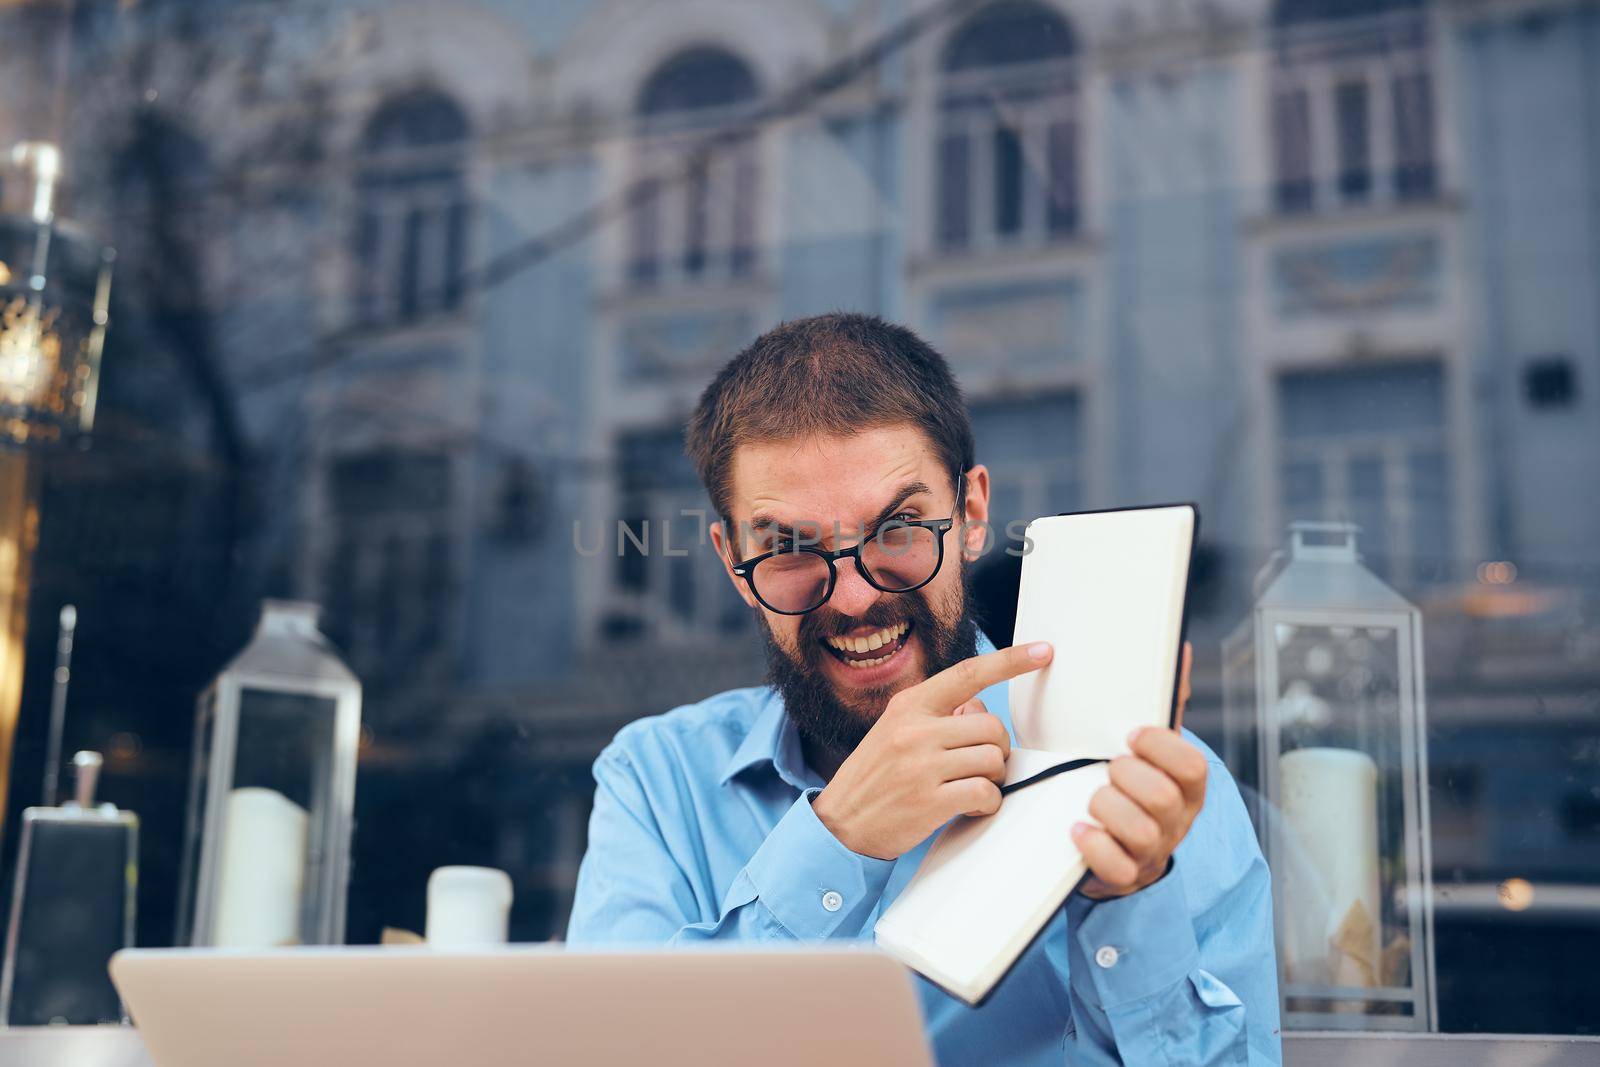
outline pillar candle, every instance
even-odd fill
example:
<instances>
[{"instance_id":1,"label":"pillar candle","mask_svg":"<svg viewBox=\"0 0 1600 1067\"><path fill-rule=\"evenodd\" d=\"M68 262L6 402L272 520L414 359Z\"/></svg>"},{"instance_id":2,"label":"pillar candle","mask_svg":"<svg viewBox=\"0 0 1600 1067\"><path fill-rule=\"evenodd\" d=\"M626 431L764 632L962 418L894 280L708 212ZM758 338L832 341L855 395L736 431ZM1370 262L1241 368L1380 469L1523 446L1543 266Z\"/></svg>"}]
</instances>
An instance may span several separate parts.
<instances>
[{"instance_id":1,"label":"pillar candle","mask_svg":"<svg viewBox=\"0 0 1600 1067\"><path fill-rule=\"evenodd\" d=\"M1283 953L1288 981L1301 983L1367 986L1375 985L1380 933L1380 905L1377 811L1377 767L1365 752L1334 748L1304 748L1282 755L1279 766L1279 796L1283 820L1280 859Z\"/></svg>"},{"instance_id":2,"label":"pillar candle","mask_svg":"<svg viewBox=\"0 0 1600 1067\"><path fill-rule=\"evenodd\" d=\"M221 853L212 944L222 947L263 948L300 943L300 906L303 887L308 818L306 811L278 792L263 788L248 787L232 790L227 801Z\"/></svg>"},{"instance_id":3,"label":"pillar candle","mask_svg":"<svg viewBox=\"0 0 1600 1067\"><path fill-rule=\"evenodd\" d=\"M428 880L425 935L428 945L446 948L467 948L503 944L507 941L509 912L513 894L511 879L505 872L492 868L465 866L449 866L436 869Z\"/></svg>"}]
</instances>

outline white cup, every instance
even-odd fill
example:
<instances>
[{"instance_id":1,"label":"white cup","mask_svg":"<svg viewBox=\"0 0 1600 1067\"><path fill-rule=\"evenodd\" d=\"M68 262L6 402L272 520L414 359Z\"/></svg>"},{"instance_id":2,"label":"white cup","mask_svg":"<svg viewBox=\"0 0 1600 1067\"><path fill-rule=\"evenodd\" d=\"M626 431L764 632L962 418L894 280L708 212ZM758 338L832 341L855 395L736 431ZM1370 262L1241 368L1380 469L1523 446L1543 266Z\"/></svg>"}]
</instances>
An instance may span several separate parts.
<instances>
[{"instance_id":1,"label":"white cup","mask_svg":"<svg viewBox=\"0 0 1600 1067\"><path fill-rule=\"evenodd\" d=\"M425 938L429 946L445 948L468 948L503 944L507 941L509 913L513 895L510 877L502 870L472 866L445 866L433 871L428 881Z\"/></svg>"}]
</instances>

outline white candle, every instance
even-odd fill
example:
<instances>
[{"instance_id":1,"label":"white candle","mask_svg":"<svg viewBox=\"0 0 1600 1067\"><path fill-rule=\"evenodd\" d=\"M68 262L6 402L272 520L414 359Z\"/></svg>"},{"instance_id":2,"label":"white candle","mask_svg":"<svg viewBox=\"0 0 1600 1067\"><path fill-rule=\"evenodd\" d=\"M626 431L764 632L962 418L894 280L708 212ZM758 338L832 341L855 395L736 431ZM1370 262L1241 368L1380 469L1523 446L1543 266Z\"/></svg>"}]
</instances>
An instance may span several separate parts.
<instances>
[{"instance_id":1,"label":"white candle","mask_svg":"<svg viewBox=\"0 0 1600 1067\"><path fill-rule=\"evenodd\" d=\"M1279 765L1279 794L1283 819L1278 850L1284 942L1281 949L1289 982L1369 987L1376 984L1380 933L1376 763L1364 752L1333 748L1305 748L1282 755Z\"/></svg>"},{"instance_id":2,"label":"white candle","mask_svg":"<svg viewBox=\"0 0 1600 1067\"><path fill-rule=\"evenodd\" d=\"M464 948L501 944L507 942L509 913L512 900L512 882L505 872L491 868L468 866L449 866L435 869L428 881L425 935L427 943L435 947Z\"/></svg>"},{"instance_id":3,"label":"white candle","mask_svg":"<svg viewBox=\"0 0 1600 1067\"><path fill-rule=\"evenodd\" d=\"M249 787L232 790L227 800L212 943L219 947L262 948L298 944L308 822L307 812L281 794L270 789Z\"/></svg>"}]
</instances>

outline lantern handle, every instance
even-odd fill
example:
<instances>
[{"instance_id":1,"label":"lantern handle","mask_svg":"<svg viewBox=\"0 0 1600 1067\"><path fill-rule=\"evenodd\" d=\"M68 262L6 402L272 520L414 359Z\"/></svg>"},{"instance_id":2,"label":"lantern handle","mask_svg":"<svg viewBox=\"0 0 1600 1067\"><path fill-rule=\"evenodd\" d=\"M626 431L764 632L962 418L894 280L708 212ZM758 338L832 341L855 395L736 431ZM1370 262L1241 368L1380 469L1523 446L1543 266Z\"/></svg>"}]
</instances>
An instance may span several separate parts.
<instances>
[{"instance_id":1,"label":"lantern handle","mask_svg":"<svg viewBox=\"0 0 1600 1067\"><path fill-rule=\"evenodd\" d=\"M1331 521L1294 521L1289 524L1291 544L1290 550L1292 558L1325 561L1358 561L1357 540L1362 528L1355 523Z\"/></svg>"},{"instance_id":2,"label":"lantern handle","mask_svg":"<svg viewBox=\"0 0 1600 1067\"><path fill-rule=\"evenodd\" d=\"M99 775L104 762L99 752L85 750L75 754L72 761L75 772L75 803L79 808L87 809L93 806Z\"/></svg>"}]
</instances>

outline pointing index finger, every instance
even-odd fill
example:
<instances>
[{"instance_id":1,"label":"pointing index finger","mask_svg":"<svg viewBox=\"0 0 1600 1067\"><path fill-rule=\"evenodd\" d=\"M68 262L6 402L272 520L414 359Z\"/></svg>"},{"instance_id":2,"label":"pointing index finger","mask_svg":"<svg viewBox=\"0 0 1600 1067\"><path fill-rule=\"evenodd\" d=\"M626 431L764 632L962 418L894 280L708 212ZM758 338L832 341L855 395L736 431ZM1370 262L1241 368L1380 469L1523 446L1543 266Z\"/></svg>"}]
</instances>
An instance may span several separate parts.
<instances>
[{"instance_id":1,"label":"pointing index finger","mask_svg":"<svg viewBox=\"0 0 1600 1067\"><path fill-rule=\"evenodd\" d=\"M986 688L1044 666L1050 662L1053 650L1047 642L1035 642L1025 646L1016 646L964 660L929 678L917 686L928 710L937 715L946 715Z\"/></svg>"}]
</instances>

